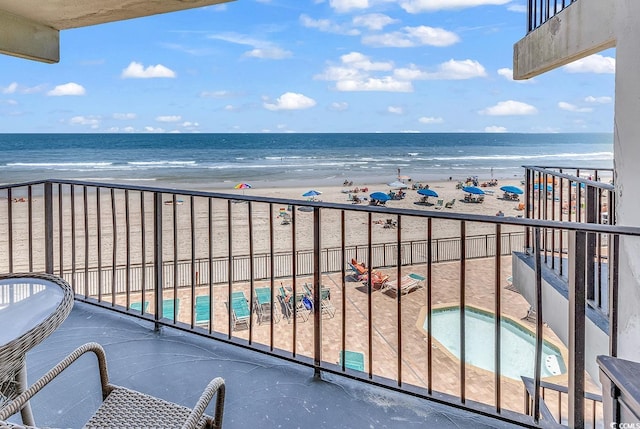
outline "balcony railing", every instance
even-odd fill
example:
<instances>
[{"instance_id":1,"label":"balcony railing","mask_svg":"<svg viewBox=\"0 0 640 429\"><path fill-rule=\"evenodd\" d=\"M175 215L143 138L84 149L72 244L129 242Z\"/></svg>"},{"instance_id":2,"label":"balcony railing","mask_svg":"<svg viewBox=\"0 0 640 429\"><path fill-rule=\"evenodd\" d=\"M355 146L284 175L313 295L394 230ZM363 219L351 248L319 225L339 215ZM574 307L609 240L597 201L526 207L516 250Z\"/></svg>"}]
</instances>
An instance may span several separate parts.
<instances>
[{"instance_id":1,"label":"balcony railing","mask_svg":"<svg viewBox=\"0 0 640 429\"><path fill-rule=\"evenodd\" d=\"M0 264L1 271L45 271L66 277L74 288L76 299L150 321L289 360L313 368L316 373L335 373L526 426L548 423L540 411L541 383L551 374L556 384L564 384L571 398L585 398L585 392L596 389L585 375L584 349L588 236L609 235L609 264L616 266L619 239L636 239L640 229L571 222L462 214L449 211L397 209L71 181L44 181L0 187L0 196L6 196L6 206L0 210L0 247L7 250ZM545 323L540 265L549 249L541 244L547 231L566 236L567 251L554 251L553 256L568 261L571 296L566 310L573 324L569 349ZM526 318L530 303L505 286L511 271L511 251L526 251L535 258L536 317ZM533 351L523 370L510 368L511 358L503 355L507 346L505 322ZM359 279L346 265L352 258L364 261L389 279L380 285L372 274ZM575 399L565 416L579 428L592 412ZM523 405L522 370L533 380L531 418ZM616 320L616 272L612 270L610 287L610 319ZM280 211L290 206L290 222L281 222ZM543 349L556 352L550 363L543 360ZM610 335L610 348L615 355L616 336ZM487 330L481 335L476 330L480 325ZM447 329L436 328L442 319ZM312 304L308 309L302 295Z\"/></svg>"},{"instance_id":2,"label":"balcony railing","mask_svg":"<svg viewBox=\"0 0 640 429\"><path fill-rule=\"evenodd\" d=\"M579 0L528 0L528 25L527 32L531 32L539 27L551 18L573 3Z\"/></svg>"},{"instance_id":3,"label":"balcony railing","mask_svg":"<svg viewBox=\"0 0 640 429\"><path fill-rule=\"evenodd\" d=\"M525 187L526 217L532 219L612 225L616 223L614 186L610 183L601 181L603 173L606 177L613 177L611 169L593 169L562 167L534 166L525 166ZM609 261L611 260L609 241L610 237L606 235L589 234L588 239L588 250L590 257L587 266L587 298L590 305L606 317L609 310L607 302L610 279ZM549 267L562 277L567 278L567 265L562 263L563 259L553 255L566 254L568 242L566 234L558 230L546 230L543 235L544 258ZM531 235L526 239L529 244Z\"/></svg>"}]
</instances>

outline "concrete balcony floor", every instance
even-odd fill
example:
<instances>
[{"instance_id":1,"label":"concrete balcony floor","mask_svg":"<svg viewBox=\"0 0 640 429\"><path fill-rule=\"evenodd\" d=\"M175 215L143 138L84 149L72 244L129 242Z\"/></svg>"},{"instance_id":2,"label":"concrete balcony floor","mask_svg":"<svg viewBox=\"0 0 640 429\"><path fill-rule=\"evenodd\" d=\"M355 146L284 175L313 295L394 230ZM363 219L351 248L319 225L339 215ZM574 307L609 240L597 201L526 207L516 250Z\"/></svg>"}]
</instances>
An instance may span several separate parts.
<instances>
[{"instance_id":1,"label":"concrete balcony floor","mask_svg":"<svg viewBox=\"0 0 640 429\"><path fill-rule=\"evenodd\" d=\"M516 426L489 417L370 385L344 377L325 373L321 379L314 378L312 369L277 358L169 328L154 331L151 323L86 304L76 303L70 316L57 331L30 352L27 357L29 383L33 382L79 345L92 341L100 343L106 350L111 382L187 406L193 406L210 379L220 375L226 380L227 390L224 419L224 428L264 427L269 428L464 428L511 428ZM96 364L92 355L80 359L31 400L37 424L49 427L81 427L98 407L101 400Z\"/></svg>"}]
</instances>

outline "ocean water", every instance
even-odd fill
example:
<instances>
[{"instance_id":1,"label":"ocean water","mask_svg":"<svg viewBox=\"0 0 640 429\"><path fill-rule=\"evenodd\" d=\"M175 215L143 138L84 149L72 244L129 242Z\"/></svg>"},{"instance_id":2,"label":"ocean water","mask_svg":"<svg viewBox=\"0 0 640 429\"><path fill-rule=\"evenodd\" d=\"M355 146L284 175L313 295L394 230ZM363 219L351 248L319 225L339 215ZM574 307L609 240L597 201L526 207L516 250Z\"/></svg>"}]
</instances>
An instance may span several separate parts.
<instances>
[{"instance_id":1,"label":"ocean water","mask_svg":"<svg viewBox=\"0 0 640 429\"><path fill-rule=\"evenodd\" d=\"M171 187L186 189L224 189L240 182L250 183L254 186L305 186L309 184L339 185L345 180L352 180L356 183L380 183L394 179L398 174L410 176L414 181L442 180L451 177L455 180L470 176L504 178L522 177L525 165L535 165L595 168L611 168L613 164L613 134L537 134L435 133L431 134L0 134L0 183L15 183L46 179L70 179Z\"/></svg>"}]
</instances>

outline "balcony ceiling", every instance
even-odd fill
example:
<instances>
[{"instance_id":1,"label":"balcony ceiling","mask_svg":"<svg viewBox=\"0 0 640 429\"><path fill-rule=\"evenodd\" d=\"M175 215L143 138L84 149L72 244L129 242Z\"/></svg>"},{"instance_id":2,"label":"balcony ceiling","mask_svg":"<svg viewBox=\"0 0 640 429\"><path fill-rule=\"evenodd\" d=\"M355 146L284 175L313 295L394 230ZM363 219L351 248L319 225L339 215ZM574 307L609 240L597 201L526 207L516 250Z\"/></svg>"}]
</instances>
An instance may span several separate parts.
<instances>
[{"instance_id":1,"label":"balcony ceiling","mask_svg":"<svg viewBox=\"0 0 640 429\"><path fill-rule=\"evenodd\" d=\"M111 22L224 3L231 0L63 0L0 0L0 52L10 55L51 63L59 61L59 31Z\"/></svg>"}]
</instances>

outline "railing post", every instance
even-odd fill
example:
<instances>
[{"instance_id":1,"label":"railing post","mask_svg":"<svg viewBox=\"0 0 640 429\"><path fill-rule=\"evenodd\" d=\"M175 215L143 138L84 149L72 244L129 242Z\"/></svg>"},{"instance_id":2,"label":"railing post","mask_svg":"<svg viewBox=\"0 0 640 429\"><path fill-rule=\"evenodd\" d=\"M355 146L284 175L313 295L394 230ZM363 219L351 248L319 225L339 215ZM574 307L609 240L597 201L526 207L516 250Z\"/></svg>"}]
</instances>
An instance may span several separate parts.
<instances>
[{"instance_id":1,"label":"railing post","mask_svg":"<svg viewBox=\"0 0 640 429\"><path fill-rule=\"evenodd\" d=\"M569 428L584 428L584 422L585 338L585 267L587 252L586 231L569 231L569 309L569 362L568 385L569 390L568 411Z\"/></svg>"},{"instance_id":2,"label":"railing post","mask_svg":"<svg viewBox=\"0 0 640 429\"><path fill-rule=\"evenodd\" d=\"M156 322L163 317L162 310L163 271L162 244L162 207L163 205L161 195L156 191L154 194L154 249L154 284L155 315L155 321L156 319L155 330L159 329L159 324Z\"/></svg>"},{"instance_id":3,"label":"railing post","mask_svg":"<svg viewBox=\"0 0 640 429\"><path fill-rule=\"evenodd\" d=\"M44 182L44 196L45 236L45 269L46 273L53 274L54 272L54 249L53 226L54 222L53 217L53 196L52 194L53 186L51 182Z\"/></svg>"},{"instance_id":4,"label":"railing post","mask_svg":"<svg viewBox=\"0 0 640 429\"><path fill-rule=\"evenodd\" d=\"M313 240L314 244L313 261L313 303L314 325L314 374L318 379L320 376L322 335L321 324L321 279L320 259L321 243L321 215L320 208L314 208L313 227Z\"/></svg>"},{"instance_id":5,"label":"railing post","mask_svg":"<svg viewBox=\"0 0 640 429\"><path fill-rule=\"evenodd\" d=\"M596 295L595 286L595 259L597 255L596 248L596 234L592 233L587 234L586 251L586 298L589 300L595 300ZM585 221L588 223L599 223L597 217L599 202L597 198L597 189L592 186L587 186L586 199L586 217ZM581 184L576 185L581 187ZM600 278L598 282L600 285Z\"/></svg>"}]
</instances>

